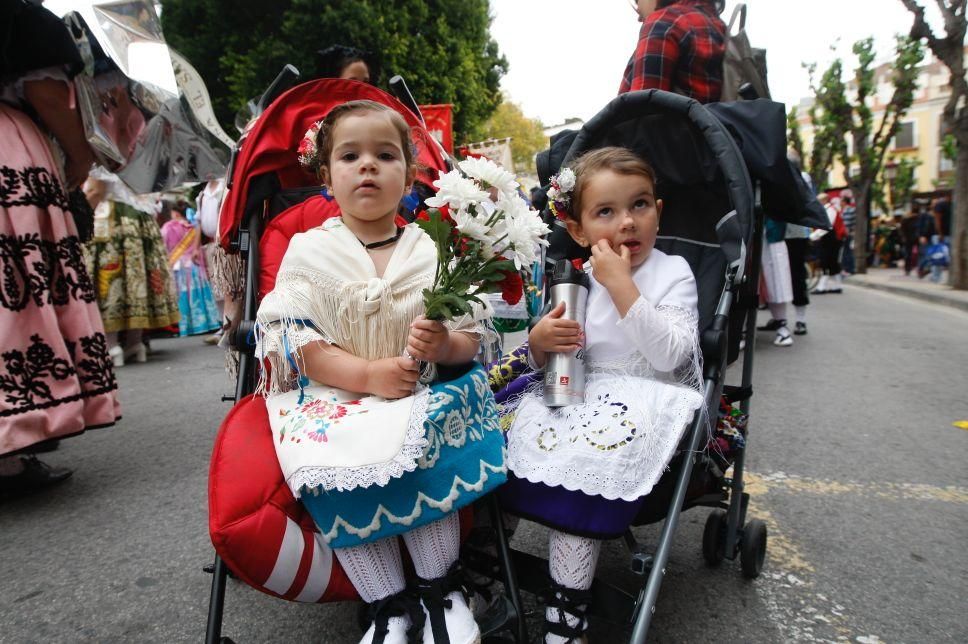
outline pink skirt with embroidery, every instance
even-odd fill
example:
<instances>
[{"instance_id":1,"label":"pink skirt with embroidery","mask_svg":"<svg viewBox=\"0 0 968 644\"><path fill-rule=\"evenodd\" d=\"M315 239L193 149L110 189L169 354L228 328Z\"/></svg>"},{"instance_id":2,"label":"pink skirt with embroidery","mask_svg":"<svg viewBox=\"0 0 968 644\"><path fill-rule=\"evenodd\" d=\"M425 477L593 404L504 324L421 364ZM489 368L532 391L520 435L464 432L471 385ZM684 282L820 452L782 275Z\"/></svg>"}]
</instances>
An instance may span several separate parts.
<instances>
[{"instance_id":1,"label":"pink skirt with embroidery","mask_svg":"<svg viewBox=\"0 0 968 644\"><path fill-rule=\"evenodd\" d=\"M49 439L68 436L91 428L112 425L120 416L116 382L93 287L86 268L74 221L67 209L67 197L46 139L26 114L0 103L0 456Z\"/></svg>"}]
</instances>

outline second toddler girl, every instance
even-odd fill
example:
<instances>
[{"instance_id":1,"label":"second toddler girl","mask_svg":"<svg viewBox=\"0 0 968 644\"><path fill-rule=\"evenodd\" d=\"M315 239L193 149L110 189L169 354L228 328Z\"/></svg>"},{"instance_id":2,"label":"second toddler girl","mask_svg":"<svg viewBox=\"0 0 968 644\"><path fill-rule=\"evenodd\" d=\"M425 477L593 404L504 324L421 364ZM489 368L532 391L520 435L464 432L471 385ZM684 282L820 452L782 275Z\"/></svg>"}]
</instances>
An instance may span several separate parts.
<instances>
[{"instance_id":1,"label":"second toddler girl","mask_svg":"<svg viewBox=\"0 0 968 644\"><path fill-rule=\"evenodd\" d=\"M546 610L545 641L557 643L582 639L587 623L584 617L602 539L622 536L670 461L689 421L703 402L698 356L698 298L695 280L686 260L654 249L663 204L655 195L655 173L649 165L627 149L611 147L589 153L576 163L573 191L556 196L556 210L564 212L568 232L579 245L591 249L590 281L585 328L563 317L563 303L543 318L529 333L529 363L541 370L550 353L584 350L586 369L585 403L553 409L544 405L540 390L527 393L519 400L508 437L508 468L513 476L502 490L502 502L508 510L551 527L549 561L554 584Z\"/></svg>"}]
</instances>

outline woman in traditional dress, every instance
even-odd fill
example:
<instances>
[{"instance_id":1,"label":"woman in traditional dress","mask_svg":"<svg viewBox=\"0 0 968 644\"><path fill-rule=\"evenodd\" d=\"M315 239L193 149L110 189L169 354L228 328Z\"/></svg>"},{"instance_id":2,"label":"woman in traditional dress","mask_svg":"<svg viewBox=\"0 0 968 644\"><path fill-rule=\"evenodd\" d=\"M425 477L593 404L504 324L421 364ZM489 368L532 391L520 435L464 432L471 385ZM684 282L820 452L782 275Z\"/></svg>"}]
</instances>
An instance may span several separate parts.
<instances>
[{"instance_id":1,"label":"woman in traditional dress","mask_svg":"<svg viewBox=\"0 0 968 644\"><path fill-rule=\"evenodd\" d=\"M174 276L180 314L179 327L179 336L187 336L213 332L221 327L220 318L205 268L198 229L186 219L186 204L179 201L172 210L172 218L161 227L161 233L168 251L168 261Z\"/></svg>"},{"instance_id":2,"label":"woman in traditional dress","mask_svg":"<svg viewBox=\"0 0 968 644\"><path fill-rule=\"evenodd\" d=\"M61 481L71 474L69 469L48 467L31 454L58 438L78 434L89 428L111 425L120 417L116 382L97 305L95 291L86 268L68 194L85 179L94 156L85 139L82 120L73 103L70 79L83 65L68 30L58 18L41 6L17 0L0 3L0 96L0 261L3 273L0 294L0 495L15 495Z\"/></svg>"},{"instance_id":3,"label":"woman in traditional dress","mask_svg":"<svg viewBox=\"0 0 968 644\"><path fill-rule=\"evenodd\" d=\"M90 177L85 185L85 193L95 212L94 239L85 247L88 270L96 285L99 305L114 366L123 366L125 361L146 362L147 352L141 336L144 331L176 324L180 317L177 303L173 295L166 248L153 214L154 199L134 196L116 177L100 171L97 178ZM123 347L119 342L119 332L124 334Z\"/></svg>"}]
</instances>

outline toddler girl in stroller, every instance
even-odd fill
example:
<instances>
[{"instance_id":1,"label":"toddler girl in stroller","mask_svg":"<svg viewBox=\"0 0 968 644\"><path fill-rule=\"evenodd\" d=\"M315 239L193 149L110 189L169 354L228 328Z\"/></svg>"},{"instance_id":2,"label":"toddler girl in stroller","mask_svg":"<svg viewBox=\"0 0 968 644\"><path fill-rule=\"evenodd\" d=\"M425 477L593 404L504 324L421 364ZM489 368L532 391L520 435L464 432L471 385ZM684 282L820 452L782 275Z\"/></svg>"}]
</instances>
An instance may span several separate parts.
<instances>
[{"instance_id":1,"label":"toddler girl in stroller","mask_svg":"<svg viewBox=\"0 0 968 644\"><path fill-rule=\"evenodd\" d=\"M315 156L321 178L343 214L293 238L280 267L274 290L263 299L257 318L257 354L272 366L260 383L269 411L277 456L289 487L303 502L363 599L371 604L373 620L363 642L402 642L423 633L424 641L469 643L480 639L455 567L459 546L458 510L504 482L503 441L482 368L476 367L455 380L456 395L434 397L418 386L418 359L454 366L469 363L479 350L480 322L468 317L446 325L421 318L423 289L432 285L438 256L433 242L417 225L395 226L397 207L415 177L409 129L400 114L376 102L352 101L333 109L319 127ZM434 422L447 405L474 412L462 441L450 435L427 441L438 429ZM397 535L402 535L419 577L409 591L406 586Z\"/></svg>"},{"instance_id":2,"label":"toddler girl in stroller","mask_svg":"<svg viewBox=\"0 0 968 644\"><path fill-rule=\"evenodd\" d=\"M551 199L556 214L564 219L570 236L581 246L591 248L589 297L584 331L576 322L562 319L563 304L551 311L530 331L528 360L532 368L542 369L549 352L570 352L584 346L587 376L584 404L549 409L543 402L537 387L510 404L515 414L508 435L508 467L512 475L501 493L505 509L551 527L549 561L553 584L545 616L546 642L565 642L580 638L588 625L584 616L602 539L621 535L637 515L642 501L663 473L695 411L703 405L698 339L698 294L692 271L685 260L654 248L663 203L655 197L655 174L650 165L627 149L608 146L583 155L575 164L573 182L566 169L559 173Z\"/></svg>"}]
</instances>

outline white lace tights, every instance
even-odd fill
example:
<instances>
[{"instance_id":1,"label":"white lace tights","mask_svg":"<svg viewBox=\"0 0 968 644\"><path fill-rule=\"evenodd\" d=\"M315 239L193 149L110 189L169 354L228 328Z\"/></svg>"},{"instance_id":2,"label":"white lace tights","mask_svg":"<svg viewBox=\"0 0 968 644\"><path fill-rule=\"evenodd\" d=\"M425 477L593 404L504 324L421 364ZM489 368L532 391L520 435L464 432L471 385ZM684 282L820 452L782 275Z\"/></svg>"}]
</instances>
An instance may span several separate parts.
<instances>
[{"instance_id":1,"label":"white lace tights","mask_svg":"<svg viewBox=\"0 0 968 644\"><path fill-rule=\"evenodd\" d=\"M587 590L591 587L601 548L602 541L551 530L549 537L549 567L553 581L568 588L579 590ZM545 618L552 622L558 622L560 615L557 609L547 608ZM559 644L567 641L566 639L549 633L544 640L550 644ZM578 626L579 618L565 613L566 622L571 626Z\"/></svg>"},{"instance_id":2,"label":"white lace tights","mask_svg":"<svg viewBox=\"0 0 968 644\"><path fill-rule=\"evenodd\" d=\"M371 603L402 591L406 587L398 539L393 536L380 540L351 547L334 549L334 553L363 600ZM453 513L439 520L417 528L402 535L412 559L418 576L427 579L435 579L444 576L459 555L459 521L457 513Z\"/></svg>"}]
</instances>

